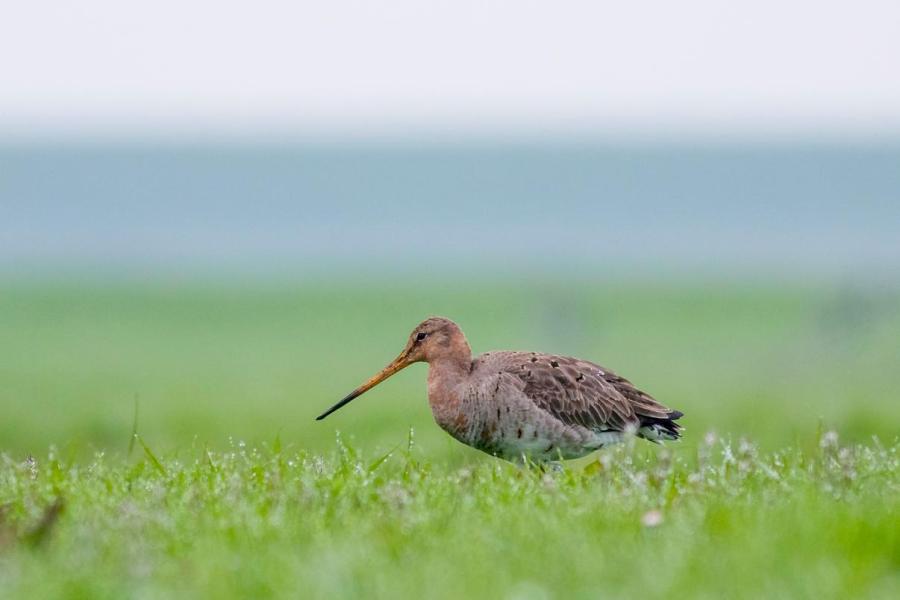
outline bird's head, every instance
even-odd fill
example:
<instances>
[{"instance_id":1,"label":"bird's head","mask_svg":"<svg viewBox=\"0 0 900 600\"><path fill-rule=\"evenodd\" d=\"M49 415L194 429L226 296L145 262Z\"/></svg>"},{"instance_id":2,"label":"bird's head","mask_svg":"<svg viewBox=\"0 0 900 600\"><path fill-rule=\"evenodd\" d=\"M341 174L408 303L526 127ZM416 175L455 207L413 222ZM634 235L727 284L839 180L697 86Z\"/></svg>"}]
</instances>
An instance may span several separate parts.
<instances>
[{"instance_id":1,"label":"bird's head","mask_svg":"<svg viewBox=\"0 0 900 600\"><path fill-rule=\"evenodd\" d=\"M462 331L452 320L441 317L430 317L422 322L413 329L402 352L383 369L317 418L321 420L399 371L416 362L433 362L443 359L471 360L471 351Z\"/></svg>"}]
</instances>

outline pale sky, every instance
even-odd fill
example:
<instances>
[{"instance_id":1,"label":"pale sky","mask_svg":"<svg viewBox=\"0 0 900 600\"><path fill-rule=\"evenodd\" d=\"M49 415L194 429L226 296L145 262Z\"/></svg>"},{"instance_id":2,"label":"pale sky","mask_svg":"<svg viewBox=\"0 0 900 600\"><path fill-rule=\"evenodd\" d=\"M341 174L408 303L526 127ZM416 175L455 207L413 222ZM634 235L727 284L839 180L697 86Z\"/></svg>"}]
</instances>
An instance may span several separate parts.
<instances>
[{"instance_id":1,"label":"pale sky","mask_svg":"<svg viewBox=\"0 0 900 600\"><path fill-rule=\"evenodd\" d=\"M137 0L3 1L0 29L0 132L29 135L80 132L283 132L287 130L356 133L387 131L582 131L586 129L811 132L900 132L900 3L896 0L856 0L852 2L766 0L742 1L704 0L607 2L450 0L328 1Z\"/></svg>"}]
</instances>

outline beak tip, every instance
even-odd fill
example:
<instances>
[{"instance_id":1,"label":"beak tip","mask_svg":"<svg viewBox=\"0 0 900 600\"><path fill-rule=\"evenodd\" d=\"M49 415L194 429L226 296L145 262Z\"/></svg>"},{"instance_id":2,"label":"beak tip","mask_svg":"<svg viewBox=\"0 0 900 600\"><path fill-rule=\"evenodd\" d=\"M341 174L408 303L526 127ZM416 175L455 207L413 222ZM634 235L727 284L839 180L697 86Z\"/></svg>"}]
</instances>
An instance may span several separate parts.
<instances>
[{"instance_id":1,"label":"beak tip","mask_svg":"<svg viewBox=\"0 0 900 600\"><path fill-rule=\"evenodd\" d=\"M320 421L341 408L379 383L410 364L409 362L401 362L404 357L402 354L378 374L346 396L336 404L320 415L314 420Z\"/></svg>"}]
</instances>

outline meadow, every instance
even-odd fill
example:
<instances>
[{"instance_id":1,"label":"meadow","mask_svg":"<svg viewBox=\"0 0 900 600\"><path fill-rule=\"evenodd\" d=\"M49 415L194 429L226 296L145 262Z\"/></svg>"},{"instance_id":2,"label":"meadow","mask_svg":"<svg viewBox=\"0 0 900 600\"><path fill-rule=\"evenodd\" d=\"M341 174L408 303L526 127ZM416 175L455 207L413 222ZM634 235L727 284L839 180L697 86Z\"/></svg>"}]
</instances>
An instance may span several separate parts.
<instances>
[{"instance_id":1,"label":"meadow","mask_svg":"<svg viewBox=\"0 0 900 600\"><path fill-rule=\"evenodd\" d=\"M900 292L894 287L869 284L691 282L586 284L578 281L423 281L195 283L6 280L0 290L0 596L21 597L319 597L662 597L897 597L900 593L900 485L898 474ZM533 349L588 357L619 373L686 414L684 442L661 447L641 442L575 461L561 471L523 470L466 448L433 425L425 398L425 366L412 366L325 422L313 418L395 356L414 324L429 314L449 315L463 327L475 352L497 349Z\"/></svg>"}]
</instances>

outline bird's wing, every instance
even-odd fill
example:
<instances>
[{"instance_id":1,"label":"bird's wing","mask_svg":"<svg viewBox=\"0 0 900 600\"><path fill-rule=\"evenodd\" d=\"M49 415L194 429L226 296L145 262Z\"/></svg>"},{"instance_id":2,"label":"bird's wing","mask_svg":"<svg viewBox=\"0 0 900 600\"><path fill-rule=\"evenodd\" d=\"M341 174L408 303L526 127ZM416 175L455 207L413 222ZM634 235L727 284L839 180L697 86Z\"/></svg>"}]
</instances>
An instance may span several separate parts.
<instances>
[{"instance_id":1,"label":"bird's wing","mask_svg":"<svg viewBox=\"0 0 900 600\"><path fill-rule=\"evenodd\" d=\"M662 405L627 380L594 363L576 358L538 353L496 353L493 362L505 372L517 377L523 384L522 392L539 407L564 423L571 425L579 425L595 431L624 431L629 428L638 428L648 421L672 419L682 415Z\"/></svg>"}]
</instances>

